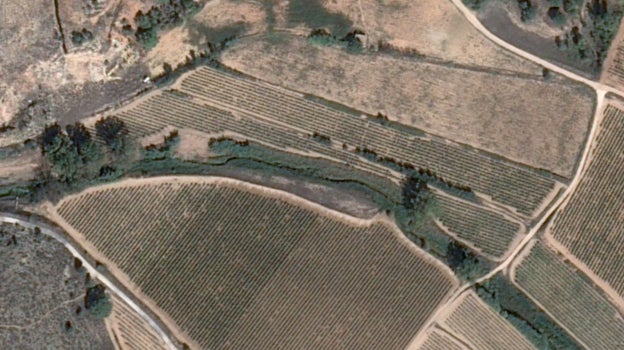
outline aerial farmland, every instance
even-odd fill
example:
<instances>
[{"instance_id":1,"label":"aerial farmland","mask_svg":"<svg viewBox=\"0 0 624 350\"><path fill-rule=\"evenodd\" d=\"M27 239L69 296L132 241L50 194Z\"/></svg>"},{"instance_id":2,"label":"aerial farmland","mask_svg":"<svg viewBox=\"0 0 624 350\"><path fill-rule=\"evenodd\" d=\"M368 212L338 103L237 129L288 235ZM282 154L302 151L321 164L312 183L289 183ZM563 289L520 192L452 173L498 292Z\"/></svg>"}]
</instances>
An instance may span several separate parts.
<instances>
[{"instance_id":1,"label":"aerial farmland","mask_svg":"<svg viewBox=\"0 0 624 350\"><path fill-rule=\"evenodd\" d=\"M31 7L9 0L0 5L0 64L0 268L3 314L0 323L2 349L64 348L133 350L240 349L413 350L618 349L624 347L624 274L621 187L624 114L623 5L617 0L511 0L281 0L102 0L34 1Z\"/></svg>"}]
</instances>

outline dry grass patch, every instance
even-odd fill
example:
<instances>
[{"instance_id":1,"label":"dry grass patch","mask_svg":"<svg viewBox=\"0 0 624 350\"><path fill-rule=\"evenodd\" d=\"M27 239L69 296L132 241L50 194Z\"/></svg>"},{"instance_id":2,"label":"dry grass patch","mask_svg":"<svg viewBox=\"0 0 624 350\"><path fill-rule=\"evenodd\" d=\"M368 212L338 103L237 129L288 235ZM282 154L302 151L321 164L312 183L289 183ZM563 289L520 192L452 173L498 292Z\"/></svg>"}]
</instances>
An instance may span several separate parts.
<instances>
[{"instance_id":1,"label":"dry grass patch","mask_svg":"<svg viewBox=\"0 0 624 350\"><path fill-rule=\"evenodd\" d=\"M398 48L408 50L416 50L419 54L465 65L487 67L508 71L537 75L542 75L541 67L520 58L502 49L487 39L472 26L449 0L348 0L334 1L326 0L326 6L329 10L345 14L359 27L363 28L368 37L369 44L375 45L380 39Z\"/></svg>"},{"instance_id":2,"label":"dry grass patch","mask_svg":"<svg viewBox=\"0 0 624 350\"><path fill-rule=\"evenodd\" d=\"M589 89L576 85L560 83L558 79L547 81L540 79L527 79L488 72L457 68L415 60L372 54L352 55L343 50L309 45L304 39L285 37L279 42L242 40L222 56L225 64L255 77L296 90L320 96L375 115L379 112L387 114L389 118L425 131L479 148L534 167L546 169L564 176L571 176L585 138L586 130L593 112L592 105L593 97Z\"/></svg>"}]
</instances>

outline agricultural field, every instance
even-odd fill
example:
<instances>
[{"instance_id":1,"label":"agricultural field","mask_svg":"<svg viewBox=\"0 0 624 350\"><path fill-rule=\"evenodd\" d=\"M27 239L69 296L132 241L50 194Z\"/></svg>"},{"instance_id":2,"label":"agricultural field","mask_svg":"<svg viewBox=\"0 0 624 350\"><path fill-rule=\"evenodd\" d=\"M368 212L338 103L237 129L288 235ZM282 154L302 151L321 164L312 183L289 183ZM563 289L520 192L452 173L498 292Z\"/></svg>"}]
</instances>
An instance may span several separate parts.
<instances>
[{"instance_id":1,"label":"agricultural field","mask_svg":"<svg viewBox=\"0 0 624 350\"><path fill-rule=\"evenodd\" d=\"M114 349L105 327L104 321L93 316L85 307L84 302L87 289L84 272L76 268L74 259L60 243L40 233L9 224L0 224L0 301L0 349L42 349L46 348L61 349Z\"/></svg>"},{"instance_id":2,"label":"agricultural field","mask_svg":"<svg viewBox=\"0 0 624 350\"><path fill-rule=\"evenodd\" d=\"M472 243L477 251L493 260L495 260L503 258L508 249L513 246L514 240L520 238L522 234L527 230L524 225L492 210L487 209L466 201L452 197L440 195L436 197L439 208L439 223L447 230L458 238Z\"/></svg>"},{"instance_id":3,"label":"agricultural field","mask_svg":"<svg viewBox=\"0 0 624 350\"><path fill-rule=\"evenodd\" d=\"M618 105L610 104L605 108L594 148L591 151L589 164L577 188L563 208L555 217L548 235L557 241L618 293L621 299L624 295L624 224L621 214L624 204L624 187L620 181L624 168L624 164L621 160L624 141L624 111Z\"/></svg>"},{"instance_id":4,"label":"agricultural field","mask_svg":"<svg viewBox=\"0 0 624 350\"><path fill-rule=\"evenodd\" d=\"M121 348L125 350L167 350L167 348L162 340L148 324L130 307L122 300L117 297L112 297L113 309L111 314L107 321L110 325L111 331Z\"/></svg>"},{"instance_id":5,"label":"agricultural field","mask_svg":"<svg viewBox=\"0 0 624 350\"><path fill-rule=\"evenodd\" d=\"M624 345L624 320L620 311L613 306L607 297L580 272L569 263L565 261L565 257L548 248L545 244L538 242L531 249L529 254L520 262L514 265L512 273L514 282L558 323L576 338L583 347L591 349L618 349Z\"/></svg>"},{"instance_id":6,"label":"agricultural field","mask_svg":"<svg viewBox=\"0 0 624 350\"><path fill-rule=\"evenodd\" d=\"M422 58L370 53L353 54L344 49L310 44L305 38L284 34L277 40L273 37L246 39L240 39L220 56L224 64L246 74L277 85L337 102L372 115L382 114L391 120L537 168L544 169L565 177L571 176L585 140L587 127L593 114L593 93L587 88L557 76L547 78L526 76L441 63Z\"/></svg>"},{"instance_id":7,"label":"agricultural field","mask_svg":"<svg viewBox=\"0 0 624 350\"><path fill-rule=\"evenodd\" d=\"M523 349L530 350L536 349L529 341L501 316L499 315L479 298L474 292L470 291L456 301L454 307L450 307L445 318L440 323L442 328L455 335L468 345L473 349L488 350L498 350L502 349L515 350Z\"/></svg>"},{"instance_id":8,"label":"agricultural field","mask_svg":"<svg viewBox=\"0 0 624 350\"><path fill-rule=\"evenodd\" d=\"M535 171L432 136L363 118L307 99L293 92L222 72L208 67L203 67L182 78L174 90L155 94L134 106L114 112L127 123L131 134L137 137L153 134L169 126L176 128L190 128L210 134L222 134L227 131L232 135L238 135L302 154L334 159L382 176L388 176L390 170L379 165L384 161L408 163L417 168L428 170L447 183L470 187L473 191L501 204L515 209L520 216L531 217L547 198L555 195L562 185L552 178ZM370 158L372 154L373 162L364 160L364 156Z\"/></svg>"},{"instance_id":9,"label":"agricultural field","mask_svg":"<svg viewBox=\"0 0 624 350\"><path fill-rule=\"evenodd\" d=\"M426 334L425 341L415 349L424 350L467 350L467 348L462 344L453 339L449 334L442 330L435 328Z\"/></svg>"},{"instance_id":10,"label":"agricultural field","mask_svg":"<svg viewBox=\"0 0 624 350\"><path fill-rule=\"evenodd\" d=\"M104 263L114 272L128 277L146 299L154 302L165 317L173 322L195 347L222 349L259 348L297 348L334 349L338 343L344 349L388 349L405 347L431 314L458 283L446 268L411 244L386 222L375 220L361 220L331 211L281 192L224 178L181 178L144 180L128 180L118 184L92 188L63 200L55 207L60 221L69 232L105 257Z\"/></svg>"}]
</instances>

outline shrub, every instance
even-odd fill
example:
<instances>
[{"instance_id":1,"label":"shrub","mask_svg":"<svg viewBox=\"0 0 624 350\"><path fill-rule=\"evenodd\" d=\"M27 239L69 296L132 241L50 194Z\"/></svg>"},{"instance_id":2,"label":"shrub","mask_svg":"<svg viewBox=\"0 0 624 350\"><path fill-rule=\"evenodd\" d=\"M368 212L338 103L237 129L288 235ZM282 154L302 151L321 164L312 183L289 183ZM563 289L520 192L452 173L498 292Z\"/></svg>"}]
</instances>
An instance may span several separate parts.
<instances>
[{"instance_id":1,"label":"shrub","mask_svg":"<svg viewBox=\"0 0 624 350\"><path fill-rule=\"evenodd\" d=\"M112 310L112 305L106 293L105 288L101 283L89 288L88 287L84 300L85 309L89 310L90 314L96 318L100 319L105 318L110 315L110 313Z\"/></svg>"}]
</instances>

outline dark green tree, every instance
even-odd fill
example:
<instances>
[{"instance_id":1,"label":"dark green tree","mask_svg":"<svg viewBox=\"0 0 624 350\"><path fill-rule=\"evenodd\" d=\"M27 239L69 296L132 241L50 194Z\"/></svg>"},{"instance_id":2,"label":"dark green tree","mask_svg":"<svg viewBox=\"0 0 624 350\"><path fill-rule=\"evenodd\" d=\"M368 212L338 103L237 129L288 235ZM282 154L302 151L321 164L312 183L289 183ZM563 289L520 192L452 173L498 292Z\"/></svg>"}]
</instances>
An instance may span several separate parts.
<instances>
[{"instance_id":1,"label":"dark green tree","mask_svg":"<svg viewBox=\"0 0 624 350\"><path fill-rule=\"evenodd\" d=\"M106 318L110 313L112 309L112 305L106 293L105 288L102 284L98 284L92 287L88 287L85 295L84 302L85 307L89 312L93 316L99 319Z\"/></svg>"},{"instance_id":2,"label":"dark green tree","mask_svg":"<svg viewBox=\"0 0 624 350\"><path fill-rule=\"evenodd\" d=\"M127 137L128 131L123 121L115 116L108 116L97 121L95 125L97 136L101 138L112 152L119 154L124 151L127 141Z\"/></svg>"}]
</instances>

